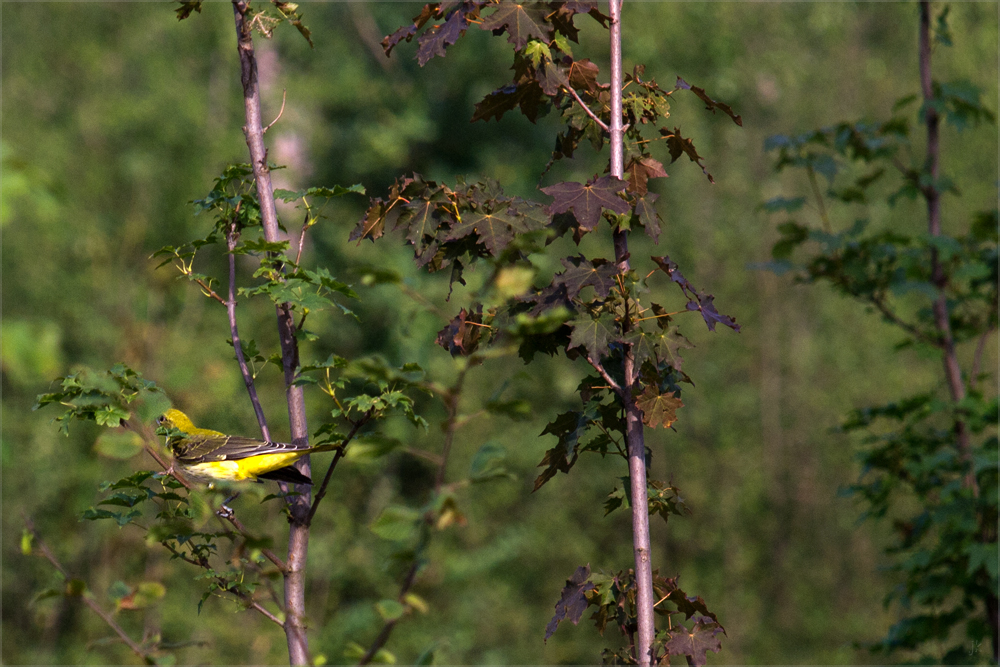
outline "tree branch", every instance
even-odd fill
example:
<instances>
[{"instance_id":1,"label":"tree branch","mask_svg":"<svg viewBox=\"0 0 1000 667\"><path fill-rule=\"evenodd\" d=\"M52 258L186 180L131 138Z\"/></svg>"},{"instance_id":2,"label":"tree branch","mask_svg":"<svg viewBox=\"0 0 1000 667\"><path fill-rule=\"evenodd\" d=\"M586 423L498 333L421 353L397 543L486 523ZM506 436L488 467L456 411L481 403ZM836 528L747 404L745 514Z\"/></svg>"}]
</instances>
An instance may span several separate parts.
<instances>
[{"instance_id":1,"label":"tree branch","mask_svg":"<svg viewBox=\"0 0 1000 667\"><path fill-rule=\"evenodd\" d=\"M904 330L919 341L941 349L942 345L941 340L928 336L914 325L902 319L893 311L888 306L881 295L872 296L868 299L884 317Z\"/></svg>"},{"instance_id":2,"label":"tree branch","mask_svg":"<svg viewBox=\"0 0 1000 667\"><path fill-rule=\"evenodd\" d=\"M369 664L379 650L384 646L392 632L400 617L397 617L386 622L379 634L373 642L363 657L359 660L358 665L365 665ZM412 565L397 597L397 601L403 603L405 596L414 582L419 568L419 562L415 561Z\"/></svg>"},{"instance_id":3,"label":"tree branch","mask_svg":"<svg viewBox=\"0 0 1000 667\"><path fill-rule=\"evenodd\" d=\"M279 120L283 113L285 107L286 97L286 89L283 89L283 93L282 104L278 114L274 120L269 124L263 128L262 133L265 133Z\"/></svg>"},{"instance_id":4,"label":"tree branch","mask_svg":"<svg viewBox=\"0 0 1000 667\"><path fill-rule=\"evenodd\" d=\"M374 413L374 407L368 410L358 421L353 423L352 429L341 444L340 448L337 450L333 459L316 494L309 512L306 518L306 526L310 525L320 503L325 496L333 473L340 459L346 454L347 446L356 435L360 428L370 420Z\"/></svg>"},{"instance_id":5,"label":"tree branch","mask_svg":"<svg viewBox=\"0 0 1000 667\"><path fill-rule=\"evenodd\" d=\"M79 596L87 606L105 622L121 639L127 645L129 649L145 662L151 662L150 657L154 651L145 649L133 640L115 621L112 616L101 607L89 594L89 589L85 589ZM26 528L31 534L39 550L45 559L67 580L72 580L71 576L54 555L38 533L31 519L25 515L24 519Z\"/></svg>"},{"instance_id":6,"label":"tree branch","mask_svg":"<svg viewBox=\"0 0 1000 667\"><path fill-rule=\"evenodd\" d=\"M269 242L279 242L280 234L261 121L260 95L253 41L252 26L244 19L249 5L245 0L232 0L238 44L246 123L243 128L251 159L265 240ZM290 522L287 560L284 572L286 618L284 625L291 665L309 664L308 638L305 623L305 569L308 547L308 527L304 522L309 512L311 501L309 487L304 487L300 494L288 500ZM290 304L276 304L277 325L282 357L292 443L308 444L308 430L302 387L294 384L299 361L294 322ZM298 467L308 474L311 468L308 455L299 460Z\"/></svg>"},{"instance_id":7,"label":"tree branch","mask_svg":"<svg viewBox=\"0 0 1000 667\"><path fill-rule=\"evenodd\" d=\"M264 440L270 442L271 438L264 413L257 394L253 377L246 361L238 331L236 312L237 301L236 296L236 283L235 250L239 236L239 232L235 222L231 222L226 236L227 242L229 266L229 277L228 300L224 302L226 306L232 341L237 361L247 390Z\"/></svg>"},{"instance_id":8,"label":"tree branch","mask_svg":"<svg viewBox=\"0 0 1000 667\"><path fill-rule=\"evenodd\" d=\"M934 238L942 234L941 199L937 185L940 173L940 139L939 134L940 118L935 107L931 64L930 25L930 0L920 0L919 64L921 88L924 101L925 121L927 132L927 154L924 170L930 177L930 184L921 190L927 205L929 234ZM931 282L938 288L938 295L931 305L936 328L940 338L946 379L951 399L956 404L966 397L966 388L958 361L954 339L950 327L950 314L944 290L949 281L939 257L937 247L931 247ZM975 497L979 496L978 482L972 469L972 457L968 431L964 420L957 416L954 422L956 445L959 455L969 468L962 483L972 490Z\"/></svg>"},{"instance_id":9,"label":"tree branch","mask_svg":"<svg viewBox=\"0 0 1000 667\"><path fill-rule=\"evenodd\" d=\"M644 438L642 416L633 395L633 387L637 375L631 346L627 346L623 363L624 381L620 395L626 415L625 435L627 444L630 488L632 501L633 546L637 592L636 607L638 630L635 657L638 664L645 667L653 661L652 648L655 635L654 604L649 528L649 520ZM621 180L624 176L624 130L622 126L622 82L621 15L622 0L610 0L610 62L611 66L610 175ZM619 275L625 275L630 269L629 261L628 232L617 226L613 233L616 263ZM622 324L622 330L627 333L630 326L627 313Z\"/></svg>"},{"instance_id":10,"label":"tree branch","mask_svg":"<svg viewBox=\"0 0 1000 667\"><path fill-rule=\"evenodd\" d=\"M572 87L567 85L568 86L563 86L571 95L578 104L582 107L586 114L606 132L610 132L608 125L603 122L589 107Z\"/></svg>"},{"instance_id":11,"label":"tree branch","mask_svg":"<svg viewBox=\"0 0 1000 667\"><path fill-rule=\"evenodd\" d=\"M985 344L989 337L996 329L996 325L991 325L982 333L975 349L974 356L969 378L970 388L974 388L978 382L982 357L985 349Z\"/></svg>"},{"instance_id":12,"label":"tree branch","mask_svg":"<svg viewBox=\"0 0 1000 667\"><path fill-rule=\"evenodd\" d=\"M622 388L610 375L598 361L588 354L586 358L591 365L609 385L616 394L620 397L622 396Z\"/></svg>"}]
</instances>

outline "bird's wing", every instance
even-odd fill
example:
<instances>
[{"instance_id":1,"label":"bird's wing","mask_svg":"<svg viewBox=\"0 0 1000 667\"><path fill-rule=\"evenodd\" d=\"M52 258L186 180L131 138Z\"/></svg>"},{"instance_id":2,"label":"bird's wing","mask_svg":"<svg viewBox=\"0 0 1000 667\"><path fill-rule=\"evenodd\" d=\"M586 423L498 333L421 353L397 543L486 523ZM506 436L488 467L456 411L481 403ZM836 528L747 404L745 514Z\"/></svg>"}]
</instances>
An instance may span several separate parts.
<instances>
[{"instance_id":1,"label":"bird's wing","mask_svg":"<svg viewBox=\"0 0 1000 667\"><path fill-rule=\"evenodd\" d=\"M262 440L238 436L216 436L191 435L173 444L174 455L179 459L188 463L238 460L257 455L288 453L310 449L308 445L297 445L289 443L266 442Z\"/></svg>"}]
</instances>

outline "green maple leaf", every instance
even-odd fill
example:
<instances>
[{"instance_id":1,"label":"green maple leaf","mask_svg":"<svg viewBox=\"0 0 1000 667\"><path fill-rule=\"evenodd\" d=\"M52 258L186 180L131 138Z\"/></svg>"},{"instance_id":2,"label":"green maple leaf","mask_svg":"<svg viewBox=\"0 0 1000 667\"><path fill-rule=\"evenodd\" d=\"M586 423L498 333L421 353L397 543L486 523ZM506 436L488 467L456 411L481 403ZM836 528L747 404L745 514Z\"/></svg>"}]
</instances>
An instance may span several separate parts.
<instances>
[{"instance_id":1,"label":"green maple leaf","mask_svg":"<svg viewBox=\"0 0 1000 667\"><path fill-rule=\"evenodd\" d=\"M554 201L549 207L550 213L555 214L572 210L581 228L586 231L592 231L599 222L603 207L619 214L630 212L631 206L616 194L629 187L626 181L609 176L605 176L584 184L573 182L563 182L541 189L544 193L553 197Z\"/></svg>"},{"instance_id":2,"label":"green maple leaf","mask_svg":"<svg viewBox=\"0 0 1000 667\"><path fill-rule=\"evenodd\" d=\"M646 195L638 198L636 202L635 213L640 223L649 237L656 243L661 232L660 224L662 220L655 207L655 202L660 195L653 193L647 193Z\"/></svg>"},{"instance_id":3,"label":"green maple leaf","mask_svg":"<svg viewBox=\"0 0 1000 667\"><path fill-rule=\"evenodd\" d=\"M636 404L643 412L643 423L652 428L659 426L670 427L676 420L676 410L684 405L682 401L674 396L673 391L661 395L655 386L647 385L642 393L636 400Z\"/></svg>"},{"instance_id":4,"label":"green maple leaf","mask_svg":"<svg viewBox=\"0 0 1000 667\"><path fill-rule=\"evenodd\" d=\"M513 239L512 224L516 221L504 211L499 211L488 213L481 210L464 214L461 221L453 226L446 240L457 240L475 232L479 239L493 256L497 256Z\"/></svg>"},{"instance_id":5,"label":"green maple leaf","mask_svg":"<svg viewBox=\"0 0 1000 667\"><path fill-rule=\"evenodd\" d=\"M481 28L485 30L494 30L505 29L508 33L508 41L519 51L524 48L530 38L536 38L545 42L549 41L553 30L546 20L546 16L551 11L546 5L510 2L501 4L496 11L483 21Z\"/></svg>"},{"instance_id":6,"label":"green maple leaf","mask_svg":"<svg viewBox=\"0 0 1000 667\"><path fill-rule=\"evenodd\" d=\"M608 315L602 315L596 319L586 316L568 322L572 330L567 350L576 347L584 347L590 357L596 360L601 358L607 351L609 342L616 337L617 333L613 318Z\"/></svg>"},{"instance_id":7,"label":"green maple leaf","mask_svg":"<svg viewBox=\"0 0 1000 667\"><path fill-rule=\"evenodd\" d=\"M597 296L602 299L606 298L610 292L617 284L615 279L618 273L615 265L600 258L596 258L592 261L587 260L582 256L564 258L560 260L566 268L564 272L557 274L552 281L554 285L565 284L569 298L576 298L585 287L593 287Z\"/></svg>"}]
</instances>

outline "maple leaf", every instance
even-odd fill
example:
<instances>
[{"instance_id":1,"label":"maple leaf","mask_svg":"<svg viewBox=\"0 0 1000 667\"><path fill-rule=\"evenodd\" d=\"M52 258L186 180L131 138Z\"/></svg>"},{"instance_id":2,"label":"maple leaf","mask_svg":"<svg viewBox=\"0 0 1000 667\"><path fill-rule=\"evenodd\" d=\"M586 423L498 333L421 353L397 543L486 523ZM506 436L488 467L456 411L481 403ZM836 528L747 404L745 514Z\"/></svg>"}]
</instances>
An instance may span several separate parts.
<instances>
[{"instance_id":1,"label":"maple leaf","mask_svg":"<svg viewBox=\"0 0 1000 667\"><path fill-rule=\"evenodd\" d=\"M475 105L475 112L471 121L488 120L493 116L499 121L505 112L520 107L521 111L532 123L536 122L540 110L543 93L537 81L531 80L523 83L512 83L490 93L480 102Z\"/></svg>"},{"instance_id":2,"label":"maple leaf","mask_svg":"<svg viewBox=\"0 0 1000 667\"><path fill-rule=\"evenodd\" d=\"M607 315L603 315L597 318L586 316L573 320L568 323L572 331L567 348L584 347L590 358L597 360L604 356L608 349L608 343L618 335L613 317Z\"/></svg>"},{"instance_id":3,"label":"maple leaf","mask_svg":"<svg viewBox=\"0 0 1000 667\"><path fill-rule=\"evenodd\" d=\"M670 427L676 420L676 410L683 406L682 401L674 396L674 392L668 392L664 394L660 394L658 389L652 385L647 385L640 396L636 398L636 405L643 411L643 423L652 428L659 426Z\"/></svg>"},{"instance_id":4,"label":"maple leaf","mask_svg":"<svg viewBox=\"0 0 1000 667\"><path fill-rule=\"evenodd\" d=\"M740 327L732 317L720 314L714 306L714 296L695 289L693 285L681 274L676 263L666 256L651 258L681 289L689 299L687 310L699 310L710 331L715 331L715 323L720 323L739 333Z\"/></svg>"},{"instance_id":5,"label":"maple leaf","mask_svg":"<svg viewBox=\"0 0 1000 667\"><path fill-rule=\"evenodd\" d=\"M417 41L419 46L416 57L420 66L425 65L427 61L436 56L445 56L446 47L456 42L464 34L469 24L464 11L454 11L443 24L431 26Z\"/></svg>"},{"instance_id":6,"label":"maple leaf","mask_svg":"<svg viewBox=\"0 0 1000 667\"><path fill-rule=\"evenodd\" d=\"M648 193L644 196L641 196L636 199L635 212L639 223L643 228L648 236L656 243L661 232L660 224L662 220L655 207L655 202L660 196L654 193Z\"/></svg>"},{"instance_id":7,"label":"maple leaf","mask_svg":"<svg viewBox=\"0 0 1000 667\"><path fill-rule=\"evenodd\" d=\"M544 639L545 643L556 630L559 623L564 620L568 620L577 625L588 605L586 597L586 593L596 588L594 584L588 580L590 573L589 565L585 566L579 566L572 577L566 581L566 585L562 590L560 599L555 606L555 614L547 625Z\"/></svg>"},{"instance_id":8,"label":"maple leaf","mask_svg":"<svg viewBox=\"0 0 1000 667\"><path fill-rule=\"evenodd\" d=\"M484 328L482 324L482 310L480 306L476 313L470 313L463 308L457 316L450 321L448 325L438 332L436 343L450 352L453 357L471 355L477 348Z\"/></svg>"},{"instance_id":9,"label":"maple leaf","mask_svg":"<svg viewBox=\"0 0 1000 667\"><path fill-rule=\"evenodd\" d=\"M743 127L742 119L740 115L735 114L729 105L715 101L709 97L704 89L689 84L678 76L675 88L690 90L699 98L706 103L706 109L715 113L715 109L719 109L729 116L738 126Z\"/></svg>"},{"instance_id":10,"label":"maple leaf","mask_svg":"<svg viewBox=\"0 0 1000 667\"><path fill-rule=\"evenodd\" d=\"M399 42L404 40L409 42L412 38L426 22L437 14L438 7L437 3L432 3L424 6L420 14L413 19L413 24L406 26L400 28L393 33L382 40L381 44L387 57L390 55L392 50Z\"/></svg>"},{"instance_id":11,"label":"maple leaf","mask_svg":"<svg viewBox=\"0 0 1000 667\"><path fill-rule=\"evenodd\" d=\"M520 198L513 198L507 212L511 219L511 227L516 234L520 234L543 229L550 224L551 218L547 211L545 206L536 202L524 200Z\"/></svg>"},{"instance_id":12,"label":"maple leaf","mask_svg":"<svg viewBox=\"0 0 1000 667\"><path fill-rule=\"evenodd\" d=\"M513 220L505 211L488 212L481 211L469 212L462 216L461 222L454 224L445 240L456 240L475 232L480 242L484 244L491 255L496 256L513 240L512 224Z\"/></svg>"},{"instance_id":13,"label":"maple leaf","mask_svg":"<svg viewBox=\"0 0 1000 667\"><path fill-rule=\"evenodd\" d=\"M547 42L551 39L552 29L545 17L551 12L546 6L533 3L526 3L506 2L499 5L497 11L485 18L481 25L481 29L494 31L505 29L508 34L508 41L519 51L525 46L529 39L534 38Z\"/></svg>"},{"instance_id":14,"label":"maple leaf","mask_svg":"<svg viewBox=\"0 0 1000 667\"><path fill-rule=\"evenodd\" d=\"M663 329L658 329L653 332L634 330L627 335L624 341L632 344L634 357L636 366L640 366L645 359L652 359L658 363L665 363L676 370L681 370L683 360L679 353L681 349L690 349L695 346L679 332L676 326Z\"/></svg>"},{"instance_id":15,"label":"maple leaf","mask_svg":"<svg viewBox=\"0 0 1000 667\"><path fill-rule=\"evenodd\" d=\"M625 167L625 172L627 175L628 185L627 190L638 195L645 195L648 190L647 183L649 178L668 177L663 167L662 163L648 156L640 156L642 157L632 159Z\"/></svg>"},{"instance_id":16,"label":"maple leaf","mask_svg":"<svg viewBox=\"0 0 1000 667\"><path fill-rule=\"evenodd\" d=\"M573 182L564 182L543 188L540 191L553 197L554 201L549 206L549 212L553 214L561 213L571 210L584 231L592 231L600 220L602 208L607 208L618 214L624 214L632 209L627 203L616 194L626 189L628 185L626 181L606 175L584 184Z\"/></svg>"},{"instance_id":17,"label":"maple leaf","mask_svg":"<svg viewBox=\"0 0 1000 667\"><path fill-rule=\"evenodd\" d=\"M573 257L561 258L561 262L567 269L553 277L553 285L566 285L568 297L574 300L585 287L593 287L597 296L602 299L606 298L613 287L617 284L615 278L618 273L615 265L601 258L596 258L591 261L581 255Z\"/></svg>"},{"instance_id":18,"label":"maple leaf","mask_svg":"<svg viewBox=\"0 0 1000 667\"><path fill-rule=\"evenodd\" d=\"M599 71L599 67L588 59L582 59L571 63L568 68L567 77L574 88L590 92L594 92L600 88L606 88L607 84L603 86L597 83L597 76Z\"/></svg>"},{"instance_id":19,"label":"maple leaf","mask_svg":"<svg viewBox=\"0 0 1000 667\"><path fill-rule=\"evenodd\" d=\"M660 134L666 138L667 145L673 162L683 154L687 154L691 161L695 162L701 167L703 172L711 183L715 183L714 179L707 169L703 162L703 157L698 154L692 140L681 135L679 128L675 127L672 132L664 128L660 128Z\"/></svg>"},{"instance_id":20,"label":"maple leaf","mask_svg":"<svg viewBox=\"0 0 1000 667\"><path fill-rule=\"evenodd\" d=\"M670 655L684 655L689 656L688 660L689 664L698 667L706 664L708 650L718 653L721 649L721 641L717 636L719 632L724 632L719 624L704 622L700 616L696 621L693 629L689 631L683 626L678 626L668 631L670 638L666 643L665 647Z\"/></svg>"},{"instance_id":21,"label":"maple leaf","mask_svg":"<svg viewBox=\"0 0 1000 667\"><path fill-rule=\"evenodd\" d=\"M687 596L685 592L675 586L668 598L677 608L678 612L685 613L685 620L689 619L696 614L701 614L718 624L718 619L715 614L709 611L705 602L700 596ZM721 623L718 627L722 628ZM670 581L676 581L676 579Z\"/></svg>"},{"instance_id":22,"label":"maple leaf","mask_svg":"<svg viewBox=\"0 0 1000 667\"><path fill-rule=\"evenodd\" d=\"M563 86L569 87L569 81L564 70L559 67L551 61L545 61L539 69L541 75L539 78L538 83L543 93L548 96L552 97L557 95Z\"/></svg>"},{"instance_id":23,"label":"maple leaf","mask_svg":"<svg viewBox=\"0 0 1000 667\"><path fill-rule=\"evenodd\" d=\"M568 473L578 458L577 448L579 444L579 438L587 426L588 420L587 416L584 412L576 411L570 411L560 415L552 422L547 425L540 435L552 434L559 438L559 443L553 448L547 451L538 467L548 466L535 481L533 491L536 491L559 472Z\"/></svg>"}]
</instances>

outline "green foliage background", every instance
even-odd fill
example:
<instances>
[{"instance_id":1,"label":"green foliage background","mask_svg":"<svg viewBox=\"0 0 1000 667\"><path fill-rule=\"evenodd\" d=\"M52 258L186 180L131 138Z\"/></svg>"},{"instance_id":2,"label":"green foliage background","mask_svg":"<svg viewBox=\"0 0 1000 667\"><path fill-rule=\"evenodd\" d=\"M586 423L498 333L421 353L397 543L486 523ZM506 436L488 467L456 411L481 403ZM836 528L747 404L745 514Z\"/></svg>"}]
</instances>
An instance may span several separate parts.
<instances>
[{"instance_id":1,"label":"green foliage background","mask_svg":"<svg viewBox=\"0 0 1000 667\"><path fill-rule=\"evenodd\" d=\"M67 567L101 597L116 582L163 581L168 595L150 611L120 611L119 620L136 636L157 627L169 641L200 641L177 651L180 663L280 663L288 660L281 631L224 599L212 599L195 615L203 583L130 531L78 520L95 501L97 484L152 465L152 461L104 459L94 451L95 430L76 426L66 440L32 403L52 378L82 364L102 369L123 360L166 389L174 403L211 428L252 435L255 423L229 345L224 310L147 258L154 249L205 234L211 223L186 204L204 195L226 162L245 161L239 72L229 3L206 3L204 13L178 24L168 4L2 3L2 342L3 658L4 663L121 663L135 659L87 609L59 598L31 601L56 578L47 563L18 553L23 514L29 515ZM685 369L698 384L686 393L675 432L652 432L653 476L679 485L694 515L654 526L654 566L709 603L729 632L715 663L860 663L870 659L850 642L878 639L895 618L880 602L894 582L879 572L885 525L855 525L858 509L836 492L857 477L850 439L829 431L851 408L931 387L939 375L937 361L892 351L898 334L851 303L749 267L767 259L777 233L758 203L800 186L772 173L763 138L861 117L885 117L896 99L917 90L916 5L894 3L625 3L625 69L639 61L666 87L678 74L743 114L744 128L703 113L694 97L675 100L673 114L707 159L715 187L694 166L679 162L655 185L666 224L658 248L635 236L633 255L670 253L693 283L715 294L720 311L737 316L744 333L710 335L694 320L681 328L698 347L686 354ZM631 563L630 525L623 512L602 518L601 503L625 468L616 461L585 460L532 496L533 469L551 441L537 436L552 416L573 406L581 368L555 358L524 372L519 362L499 361L472 373L462 410L472 413L503 383L538 409L531 422L479 416L460 431L451 469L458 479L483 441L496 439L517 479L472 488L459 499L468 523L436 537L433 562L417 588L431 610L401 623L388 646L405 663L436 644L440 663L587 663L604 643L591 628L562 627L546 645L541 639L561 586L579 564L616 571ZM291 29L258 44L265 115L275 116L287 88L286 112L268 134L277 187L362 183L375 195L404 171L447 182L464 173L495 177L511 192L531 196L554 139L556 118L469 124L474 102L508 80L506 44L477 31L421 70L404 44L387 60L376 43L418 11L416 4L303 4L315 51ZM389 548L367 528L388 502L420 503L433 483L433 471L419 459L399 452L383 459L347 458L313 528L310 553L311 649L339 663L347 641L369 642L378 626L373 602L396 594ZM359 322L329 316L308 355L379 353L397 363L416 361L445 381L455 370L446 352L430 344L444 320L392 287L361 287L362 266L389 266L444 313L455 315L468 290L458 289L448 304L446 283L418 274L403 247L346 244L365 202L335 201L308 249L309 258L360 290ZM993 3L955 3L950 14L956 47L935 52L937 78L968 78L997 100L997 10ZM944 165L964 194L944 202L960 221L997 198L997 134L993 126L965 135L944 129ZM280 373L269 368L260 377L261 396L276 436L286 435ZM239 309L243 336L275 346L273 309L264 304ZM901 202L874 221L915 230L925 225L920 202ZM584 149L549 177L584 179L603 169L603 160ZM392 423L388 430L415 448L438 451L441 433ZM603 65L605 32L586 30L577 49ZM283 524L273 509L246 504L244 520ZM216 254L199 270L221 275L224 256ZM430 402L425 415L434 423L444 415ZM300 219L287 208L283 219L294 230ZM983 367L996 369L995 344Z\"/></svg>"}]
</instances>

